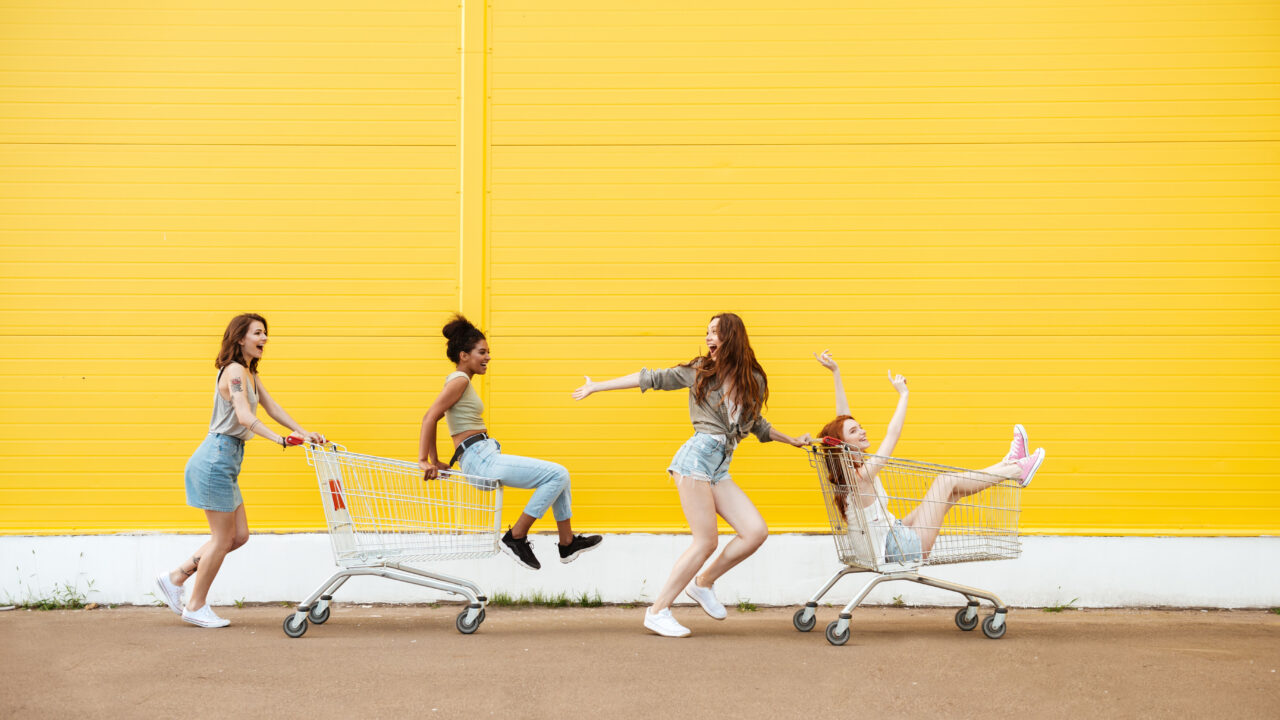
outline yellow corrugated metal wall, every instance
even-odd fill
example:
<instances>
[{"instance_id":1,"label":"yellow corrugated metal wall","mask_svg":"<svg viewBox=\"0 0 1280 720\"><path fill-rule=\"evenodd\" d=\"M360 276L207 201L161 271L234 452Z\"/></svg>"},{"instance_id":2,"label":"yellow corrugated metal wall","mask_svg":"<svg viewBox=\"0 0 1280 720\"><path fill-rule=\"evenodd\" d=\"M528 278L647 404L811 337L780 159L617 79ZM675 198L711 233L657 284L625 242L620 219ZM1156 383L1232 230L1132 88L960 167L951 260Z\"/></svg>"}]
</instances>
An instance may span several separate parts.
<instances>
[{"instance_id":1,"label":"yellow corrugated metal wall","mask_svg":"<svg viewBox=\"0 0 1280 720\"><path fill-rule=\"evenodd\" d=\"M495 358L485 389L492 429L507 451L558 460L571 468L579 524L597 530L672 530L684 527L663 467L689 430L681 394L604 394L576 404L567 397L585 372L602 378L686 360L698 352L708 316L729 309L743 314L772 382L771 420L787 432L815 431L833 412L828 376L809 355L828 346L840 357L857 416L878 436L894 404L885 369L909 375L913 405L900 455L978 466L1003 454L1012 422L1024 422L1051 459L1023 499L1025 532L1077 534L1274 534L1280 527L1277 427L1280 11L1274 4L995 0L968 7L941 0L796 6L771 2L649 3L495 0L485 13L487 115L467 121L484 134L482 265L458 269L458 7L417 2L160 3L138 10L109 10L90 0L3 9L2 220L4 338L0 532L200 529L203 518L182 504L181 467L207 420L216 340L228 315L251 308L269 316L274 335L263 377L298 419L370 453L413 456L417 422L447 369L435 329L478 275ZM733 469L776 531L822 528L814 479L798 450L746 442ZM320 524L310 473L298 457L252 443L242 480L254 529L314 529Z\"/></svg>"}]
</instances>

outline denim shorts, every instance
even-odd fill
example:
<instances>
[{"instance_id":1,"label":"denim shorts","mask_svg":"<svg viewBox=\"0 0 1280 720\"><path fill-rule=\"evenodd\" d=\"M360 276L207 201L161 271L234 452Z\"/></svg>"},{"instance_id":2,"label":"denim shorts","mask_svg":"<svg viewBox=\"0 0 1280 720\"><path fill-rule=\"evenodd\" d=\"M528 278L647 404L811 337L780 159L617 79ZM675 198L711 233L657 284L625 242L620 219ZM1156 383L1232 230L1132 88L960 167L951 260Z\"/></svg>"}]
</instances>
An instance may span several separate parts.
<instances>
[{"instance_id":1,"label":"denim shorts","mask_svg":"<svg viewBox=\"0 0 1280 720\"><path fill-rule=\"evenodd\" d=\"M896 520L886 537L885 550L885 563L912 563L919 562L922 557L922 543L915 531L903 524L901 520Z\"/></svg>"},{"instance_id":2,"label":"denim shorts","mask_svg":"<svg viewBox=\"0 0 1280 720\"><path fill-rule=\"evenodd\" d=\"M668 468L668 472L692 479L708 482L713 485L730 478L728 470L736 445L728 445L711 435L698 432L682 445L673 458Z\"/></svg>"},{"instance_id":3,"label":"denim shorts","mask_svg":"<svg viewBox=\"0 0 1280 720\"><path fill-rule=\"evenodd\" d=\"M223 512L234 512L243 502L238 483L238 476L243 458L244 440L230 436L210 432L188 461L185 470L185 482L187 502L190 506L202 509Z\"/></svg>"}]
</instances>

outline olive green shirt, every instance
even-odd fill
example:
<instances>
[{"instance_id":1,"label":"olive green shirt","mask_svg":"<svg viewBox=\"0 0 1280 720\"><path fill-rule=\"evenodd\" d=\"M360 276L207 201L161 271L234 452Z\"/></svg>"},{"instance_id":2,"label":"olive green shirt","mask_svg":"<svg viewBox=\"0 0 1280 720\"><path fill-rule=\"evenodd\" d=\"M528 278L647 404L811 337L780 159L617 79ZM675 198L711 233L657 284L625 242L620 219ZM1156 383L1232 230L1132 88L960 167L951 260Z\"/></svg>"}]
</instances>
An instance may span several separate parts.
<instances>
[{"instance_id":1,"label":"olive green shirt","mask_svg":"<svg viewBox=\"0 0 1280 720\"><path fill-rule=\"evenodd\" d=\"M770 442L771 425L762 415L754 418L742 418L740 413L731 413L721 387L709 388L703 401L697 403L694 393L690 390L688 399L690 418L696 432L717 435L722 435L736 442L753 433L760 442ZM644 368L640 371L639 385L641 392L649 390L674 390L693 387L697 372L692 365L676 366L668 369L652 370ZM763 390L765 385L764 378L757 376Z\"/></svg>"}]
</instances>

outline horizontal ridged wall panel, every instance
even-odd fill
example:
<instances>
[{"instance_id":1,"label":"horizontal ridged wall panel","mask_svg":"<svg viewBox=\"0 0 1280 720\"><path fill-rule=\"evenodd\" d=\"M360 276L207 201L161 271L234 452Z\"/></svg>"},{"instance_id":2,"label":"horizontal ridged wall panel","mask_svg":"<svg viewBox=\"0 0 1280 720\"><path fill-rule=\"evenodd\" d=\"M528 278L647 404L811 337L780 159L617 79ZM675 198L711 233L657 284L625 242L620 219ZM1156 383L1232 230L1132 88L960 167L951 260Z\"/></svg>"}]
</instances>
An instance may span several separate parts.
<instances>
[{"instance_id":1,"label":"horizontal ridged wall panel","mask_svg":"<svg viewBox=\"0 0 1280 720\"><path fill-rule=\"evenodd\" d=\"M264 384L297 421L365 452L412 458L424 402L449 368L433 338L458 297L457 205L457 8L448 4L392 1L351 2L131 2L115 8L98 1L5 4L0 18L0 318L0 533L160 530L208 531L203 512L185 506L183 466L208 429L218 344L228 319L242 311L261 312L270 322L271 337L261 369ZM241 483L254 530L297 530L323 527L314 475L301 455L259 440L249 443Z\"/></svg>"},{"instance_id":2,"label":"horizontal ridged wall panel","mask_svg":"<svg viewBox=\"0 0 1280 720\"><path fill-rule=\"evenodd\" d=\"M770 419L787 433L814 432L834 414L830 378L809 353L831 347L840 359L856 416L880 438L896 398L883 375L889 367L908 376L914 394L899 455L980 468L1004 455L1013 422L1024 423L1050 459L1022 500L1026 532L1081 534L1275 534L1280 515L1278 377L1280 166L1280 12L1274 4L1023 2L1004 0L963 7L947 2L778 5L774 3L628 4L518 1L497 3L494 18L491 263L491 422L509 450L560 460L573 471L577 515L619 530L672 530L685 525L664 467L689 430L683 394L606 393L576 404L568 396L585 372L599 379L687 360L699 352L707 318L726 309L743 315L771 381ZM820 530L826 525L812 472L798 450L746 440L732 470L775 530Z\"/></svg>"}]
</instances>

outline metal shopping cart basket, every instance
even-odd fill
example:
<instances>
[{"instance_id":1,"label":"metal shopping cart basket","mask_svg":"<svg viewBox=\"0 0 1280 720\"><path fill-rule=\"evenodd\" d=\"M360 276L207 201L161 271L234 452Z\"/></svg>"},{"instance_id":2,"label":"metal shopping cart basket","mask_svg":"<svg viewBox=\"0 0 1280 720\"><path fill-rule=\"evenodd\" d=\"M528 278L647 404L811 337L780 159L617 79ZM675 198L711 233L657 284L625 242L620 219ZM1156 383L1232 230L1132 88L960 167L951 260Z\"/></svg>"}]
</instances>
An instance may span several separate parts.
<instances>
[{"instance_id":1,"label":"metal shopping cart basket","mask_svg":"<svg viewBox=\"0 0 1280 720\"><path fill-rule=\"evenodd\" d=\"M984 635L995 640L1005 635L1007 607L994 593L919 574L923 566L1018 558L1021 552L1018 530L1020 486L1015 480L981 472L861 453L842 443L821 443L807 447L811 465L817 470L839 560L844 564L793 617L795 628L806 633L815 627L817 602L846 574L865 572L877 573L826 628L826 638L832 645L843 645L849 640L851 611L881 582L903 580L964 594L968 604L955 614L955 623L966 632L978 627L978 597L993 603L996 611L981 622ZM939 531L930 552L917 556L906 552L886 555L884 530L877 531L862 508L876 502L887 502L887 510L900 519L926 503L941 511L951 508L935 527L916 525L920 532ZM976 493L952 502L926 496L935 479L948 475L987 486ZM884 464L877 474L884 493L878 497L874 482L855 481L855 468L872 461Z\"/></svg>"},{"instance_id":2,"label":"metal shopping cart basket","mask_svg":"<svg viewBox=\"0 0 1280 720\"><path fill-rule=\"evenodd\" d=\"M306 445L307 462L315 468L335 562L340 568L284 620L284 633L295 638L302 636L310 623L321 625L329 619L331 597L350 577L363 575L383 577L464 596L469 606L457 615L456 628L464 634L473 634L484 620L487 599L476 584L462 578L410 567L406 564L434 560L476 559L489 557L497 553L501 522L502 490L498 480L443 471L437 480L424 481L422 471L416 463L348 452L342 445Z\"/></svg>"}]
</instances>

